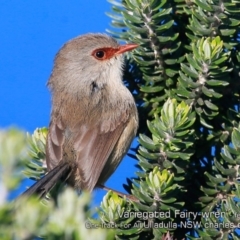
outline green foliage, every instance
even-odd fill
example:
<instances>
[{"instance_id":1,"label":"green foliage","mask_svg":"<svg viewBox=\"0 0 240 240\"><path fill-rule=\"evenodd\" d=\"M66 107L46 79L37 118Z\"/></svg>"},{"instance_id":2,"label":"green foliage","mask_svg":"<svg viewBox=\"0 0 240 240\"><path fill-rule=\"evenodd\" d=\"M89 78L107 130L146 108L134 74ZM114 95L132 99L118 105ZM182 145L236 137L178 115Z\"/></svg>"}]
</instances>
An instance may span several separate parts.
<instances>
[{"instance_id":1,"label":"green foliage","mask_svg":"<svg viewBox=\"0 0 240 240\"><path fill-rule=\"evenodd\" d=\"M21 132L15 129L9 129L8 131L0 130L0 167L1 165L0 172L0 187L1 193L0 200L0 204L6 201L6 199L9 190L15 189L23 178L23 174L21 172L21 168L26 160L27 154L26 147L25 149L26 143L26 138L23 132Z\"/></svg>"},{"instance_id":2,"label":"green foliage","mask_svg":"<svg viewBox=\"0 0 240 240\"><path fill-rule=\"evenodd\" d=\"M214 1L203 0L189 1L177 0L169 1L149 0L125 0L121 1L109 0L112 5L112 29L108 32L121 40L138 43L139 47L133 52L131 64L124 74L127 84L134 93L139 109L140 120L138 158L141 171L137 172L138 178L128 182L127 190L135 195L139 200L130 211L135 211L137 204L145 206L149 203L156 201L149 191L152 187L152 183L147 176L157 168L160 172L167 171L172 177L173 181L172 186L179 186L173 190L178 190L175 201L171 202L172 197L167 195L169 210L177 204L177 210L199 213L196 219L189 217L175 219L177 223L196 221L202 222L200 227L192 227L185 229L180 227L171 231L172 239L183 239L186 235L191 239L203 239L239 239L239 235L236 230L239 219L239 201L240 197L239 188L239 144L240 140L239 127L239 98L240 86L239 81L240 51L239 33L240 27L240 2L231 0L223 1ZM156 235L156 229L147 230L145 235L139 235L139 239L160 239L163 235ZM158 210L165 211L160 207L166 203L159 201ZM145 211L152 211L151 204L149 204ZM162 187L155 182L159 192ZM206 217L205 213L212 213L211 217ZM145 208L137 208L139 212ZM219 217L218 213L225 215Z\"/></svg>"},{"instance_id":3,"label":"green foliage","mask_svg":"<svg viewBox=\"0 0 240 240\"><path fill-rule=\"evenodd\" d=\"M220 159L214 159L214 164L212 167L212 174L209 174L209 172L205 172L206 177L206 181L207 187L200 186L202 191L203 191L205 196L199 198L204 211L209 212L216 210L218 212L222 214L223 219L219 218L211 219L213 218L202 218L203 225L210 224L216 224L217 227L223 223L225 227L221 227L221 231L214 230L214 234L220 238L218 239L224 239L230 234L236 239L235 229L239 227L238 223L240 222L240 204L239 200L240 194L240 185L239 178L240 172L239 168L240 164L239 144L240 136L240 125L238 128L234 128L231 135L232 145L234 146L225 145L222 150ZM206 228L206 232L202 233L200 230L199 235L201 236L206 236L211 237L213 234L213 230Z\"/></svg>"},{"instance_id":4,"label":"green foliage","mask_svg":"<svg viewBox=\"0 0 240 240\"><path fill-rule=\"evenodd\" d=\"M120 198L117 194L110 191L110 193L109 191L105 197L104 197L98 212L100 220L96 222L101 225L104 228L111 228L116 230L115 233L115 238L118 239L125 239L127 235L127 237L132 240L137 239L138 239L138 235L141 231L141 228L133 227L136 221L134 217L133 215L132 217L133 212L131 212L131 210L133 206L131 202L127 202L125 198Z\"/></svg>"},{"instance_id":5,"label":"green foliage","mask_svg":"<svg viewBox=\"0 0 240 240\"><path fill-rule=\"evenodd\" d=\"M113 232L98 228L93 227L93 225L89 224L89 219L92 214L89 209L89 204L90 198L89 194L82 194L80 198L72 189L68 188L59 195L56 203L49 201L45 204L39 201L39 199L33 198L26 199L24 198L17 199L14 203L7 203L2 207L0 209L0 235L1 239L32 239L36 236L42 237L48 239L70 239L74 240L87 239L99 239L105 240L108 239L113 239Z\"/></svg>"},{"instance_id":6,"label":"green foliage","mask_svg":"<svg viewBox=\"0 0 240 240\"><path fill-rule=\"evenodd\" d=\"M131 202L121 198L115 193L109 192L104 198L99 210L99 214L101 222L105 226L111 225L116 229L115 238L118 239L141 239L147 235L156 237L156 239L161 239L167 231L171 229L172 224L178 224L174 222L173 211L182 207L183 203L177 202L176 197L180 190L179 185L174 182L174 176L166 170L160 171L156 166L143 180L143 178L139 181L134 181L132 193L141 201L137 202ZM161 224L169 227L163 228L155 227ZM160 212L162 213L161 215L157 214ZM154 229L152 233L152 228Z\"/></svg>"},{"instance_id":7,"label":"green foliage","mask_svg":"<svg viewBox=\"0 0 240 240\"><path fill-rule=\"evenodd\" d=\"M175 91L178 96L182 99L186 99L189 104L194 106L196 113L199 115L201 124L206 127L211 129L215 128L212 125L207 123L208 120L211 120L219 114L219 107L215 104L223 95L221 94L226 86L229 85L230 79L229 72L233 70L229 68L224 63L229 60L230 52L224 53L223 43L218 36L215 38L203 38L192 44L192 54L186 54L187 64L183 63L181 65L181 71L179 72L178 87Z\"/></svg>"},{"instance_id":8,"label":"green foliage","mask_svg":"<svg viewBox=\"0 0 240 240\"><path fill-rule=\"evenodd\" d=\"M24 174L29 178L35 180L36 180L40 179L42 175L46 172L45 151L46 140L47 132L48 132L47 128L37 128L31 136L27 133L28 146L29 150L28 151L29 156L32 160L27 163L27 167L24 171Z\"/></svg>"},{"instance_id":9,"label":"green foliage","mask_svg":"<svg viewBox=\"0 0 240 240\"><path fill-rule=\"evenodd\" d=\"M148 114L151 117L154 113L158 113L163 102L169 95L168 90L175 85L179 63L183 61L184 57L181 52L181 43L178 38L180 34L174 31L174 20L171 15L172 9L171 4L167 1L142 1L128 0L121 3L114 1L109 1L114 5L113 10L116 14L109 14L113 18L112 25L116 28L128 28L126 32L108 31L114 36L122 40L138 43L140 46L133 54L133 58L137 64L141 74L141 80L139 88L141 92L141 96L144 101L144 108L147 108Z\"/></svg>"},{"instance_id":10,"label":"green foliage","mask_svg":"<svg viewBox=\"0 0 240 240\"><path fill-rule=\"evenodd\" d=\"M155 166L157 166L161 169L171 169L171 171L177 173L175 177L175 181L182 181L184 177L185 168L189 162L190 157L194 154L193 141L194 130L191 127L195 120L195 115L191 112L191 108L182 101L179 105L174 98L173 100L168 100L164 105L161 111L161 116L159 119L158 117L152 122L148 122L148 126L150 131L152 135L152 139L145 135L140 134L139 141L141 145L139 149L139 153L137 156L139 160L139 164L144 171L138 173L138 176L144 176L144 173L147 172Z\"/></svg>"},{"instance_id":11,"label":"green foliage","mask_svg":"<svg viewBox=\"0 0 240 240\"><path fill-rule=\"evenodd\" d=\"M56 197L56 201L51 199L41 201L33 197L29 198L21 197L12 202L6 201L8 191L14 189L23 177L22 170L24 163L30 168L25 170L28 176L33 176L34 180L43 173L42 163L45 155L46 128L37 129L31 137L26 138L25 134L15 129L0 132L0 158L1 172L0 185L1 189L0 214L0 239L5 240L32 239L36 236L45 238L50 240L59 239L73 240L88 239L97 239L108 240L113 239L114 232L97 226L90 224L90 220L94 214L90 209L89 205L90 201L90 195L86 193L82 193L80 198L75 191L69 187L65 188L63 192Z\"/></svg>"}]
</instances>

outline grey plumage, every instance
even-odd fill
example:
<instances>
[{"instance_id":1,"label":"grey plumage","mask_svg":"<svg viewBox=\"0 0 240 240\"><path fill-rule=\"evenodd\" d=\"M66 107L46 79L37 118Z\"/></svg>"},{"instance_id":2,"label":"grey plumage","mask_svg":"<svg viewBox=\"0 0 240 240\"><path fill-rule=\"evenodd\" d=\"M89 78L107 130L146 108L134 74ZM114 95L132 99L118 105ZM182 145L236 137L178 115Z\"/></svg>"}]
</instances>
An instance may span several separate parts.
<instances>
[{"instance_id":1,"label":"grey plumage","mask_svg":"<svg viewBox=\"0 0 240 240\"><path fill-rule=\"evenodd\" d=\"M63 172L52 180L55 182L64 176L68 176L67 182L78 189L85 189L91 191L96 187L105 183L105 182L115 170L126 153L136 133L138 125L138 116L136 106L132 95L122 82L123 52L133 50L137 45L127 45L121 46L112 38L106 35L100 34L87 34L71 40L65 44L56 56L54 66L48 85L52 94L52 106L51 119L47 138L46 157L48 169L52 175L56 168ZM45 181L40 187L44 188ZM104 58L100 58L102 54L105 54Z\"/></svg>"}]
</instances>

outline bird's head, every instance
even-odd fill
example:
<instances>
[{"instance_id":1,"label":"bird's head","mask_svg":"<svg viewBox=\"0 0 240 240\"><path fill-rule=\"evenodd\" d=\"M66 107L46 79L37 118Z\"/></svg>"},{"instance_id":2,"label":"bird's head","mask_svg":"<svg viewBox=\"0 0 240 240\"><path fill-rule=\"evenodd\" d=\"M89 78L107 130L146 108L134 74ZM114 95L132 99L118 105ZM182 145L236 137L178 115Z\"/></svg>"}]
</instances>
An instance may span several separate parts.
<instances>
[{"instance_id":1,"label":"bird's head","mask_svg":"<svg viewBox=\"0 0 240 240\"><path fill-rule=\"evenodd\" d=\"M56 56L54 67L49 83L49 85L64 88L71 85L71 89L73 88L77 89L83 86L87 86L93 82L100 85L108 83L110 81L121 81L122 75L123 57L123 53L134 49L139 45L135 44L130 44L120 45L116 40L109 36L102 34L87 34L73 39L66 43L60 50Z\"/></svg>"}]
</instances>

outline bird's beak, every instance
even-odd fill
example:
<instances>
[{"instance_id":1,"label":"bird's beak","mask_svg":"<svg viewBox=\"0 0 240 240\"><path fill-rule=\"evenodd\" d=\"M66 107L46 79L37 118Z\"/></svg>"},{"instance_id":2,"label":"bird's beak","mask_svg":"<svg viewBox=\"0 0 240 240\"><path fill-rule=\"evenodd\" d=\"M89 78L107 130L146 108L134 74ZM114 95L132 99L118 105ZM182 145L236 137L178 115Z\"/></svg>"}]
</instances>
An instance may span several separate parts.
<instances>
[{"instance_id":1,"label":"bird's beak","mask_svg":"<svg viewBox=\"0 0 240 240\"><path fill-rule=\"evenodd\" d=\"M124 45L121 45L115 53L116 54L121 54L125 52L130 51L138 47L140 45L134 44L128 44Z\"/></svg>"}]
</instances>

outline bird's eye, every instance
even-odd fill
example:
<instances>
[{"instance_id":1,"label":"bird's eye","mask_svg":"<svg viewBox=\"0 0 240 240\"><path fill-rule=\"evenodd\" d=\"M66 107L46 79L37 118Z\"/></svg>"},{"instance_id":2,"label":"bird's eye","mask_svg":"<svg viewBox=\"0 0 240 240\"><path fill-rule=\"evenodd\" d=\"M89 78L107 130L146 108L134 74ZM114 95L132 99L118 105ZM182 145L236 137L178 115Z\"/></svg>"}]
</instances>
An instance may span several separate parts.
<instances>
[{"instance_id":1,"label":"bird's eye","mask_svg":"<svg viewBox=\"0 0 240 240\"><path fill-rule=\"evenodd\" d=\"M101 48L98 48L94 50L91 54L95 59L102 61L104 60L108 60L113 57L116 52L118 49L110 47L105 47Z\"/></svg>"},{"instance_id":2,"label":"bird's eye","mask_svg":"<svg viewBox=\"0 0 240 240\"><path fill-rule=\"evenodd\" d=\"M101 50L99 50L94 53L96 54L94 54L97 59L104 59L106 54L105 51Z\"/></svg>"}]
</instances>

